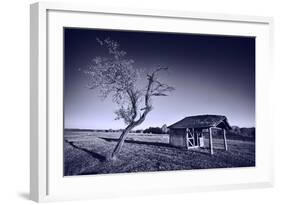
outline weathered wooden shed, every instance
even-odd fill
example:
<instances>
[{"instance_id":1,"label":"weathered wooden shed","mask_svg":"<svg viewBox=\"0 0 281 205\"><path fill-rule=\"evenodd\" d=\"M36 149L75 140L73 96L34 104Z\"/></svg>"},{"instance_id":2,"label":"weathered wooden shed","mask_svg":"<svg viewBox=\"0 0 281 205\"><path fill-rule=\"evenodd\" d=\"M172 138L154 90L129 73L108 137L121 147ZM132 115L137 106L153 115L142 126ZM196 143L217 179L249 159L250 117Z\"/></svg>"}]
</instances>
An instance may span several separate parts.
<instances>
[{"instance_id":1,"label":"weathered wooden shed","mask_svg":"<svg viewBox=\"0 0 281 205\"><path fill-rule=\"evenodd\" d=\"M169 126L169 136L170 134L169 140L170 144L177 147L186 147L187 149L204 147L204 139L207 135L204 136L204 131L208 132L209 141L210 153L213 154L213 142L212 131L215 129L219 129L223 131L224 146L226 151L228 149L227 147L226 130L232 129L228 122L227 118L225 116L217 115L198 115L196 116L190 116L183 119Z\"/></svg>"}]
</instances>

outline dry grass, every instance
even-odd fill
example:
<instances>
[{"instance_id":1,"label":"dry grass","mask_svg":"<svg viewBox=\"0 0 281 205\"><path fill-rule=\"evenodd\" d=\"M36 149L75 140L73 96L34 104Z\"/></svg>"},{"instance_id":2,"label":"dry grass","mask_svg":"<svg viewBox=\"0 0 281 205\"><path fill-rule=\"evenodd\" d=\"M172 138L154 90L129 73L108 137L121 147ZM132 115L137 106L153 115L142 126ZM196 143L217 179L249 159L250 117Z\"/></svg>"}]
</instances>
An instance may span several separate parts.
<instances>
[{"instance_id":1,"label":"dry grass","mask_svg":"<svg viewBox=\"0 0 281 205\"><path fill-rule=\"evenodd\" d=\"M223 141L219 139L214 139L215 154L211 156L208 148L188 150L172 147L168 144L169 140L168 135L129 134L127 141L124 144L119 155L118 160L114 161L105 160L107 156L111 153L115 146L120 133L84 132L65 132L64 155L64 172L65 176L74 175L99 174L133 172L159 171L215 168L244 167L255 166L255 141L228 140L228 151L223 151ZM208 140L204 143L208 144Z\"/></svg>"}]
</instances>

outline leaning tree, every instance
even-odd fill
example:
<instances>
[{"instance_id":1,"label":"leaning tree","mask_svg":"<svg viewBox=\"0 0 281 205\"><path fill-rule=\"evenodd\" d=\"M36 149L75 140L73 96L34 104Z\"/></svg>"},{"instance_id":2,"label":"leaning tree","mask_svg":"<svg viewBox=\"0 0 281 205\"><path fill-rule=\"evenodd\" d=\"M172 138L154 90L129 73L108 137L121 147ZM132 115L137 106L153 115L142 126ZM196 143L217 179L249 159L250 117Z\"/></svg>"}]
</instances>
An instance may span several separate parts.
<instances>
[{"instance_id":1,"label":"leaning tree","mask_svg":"<svg viewBox=\"0 0 281 205\"><path fill-rule=\"evenodd\" d=\"M88 88L93 89L99 89L100 93L103 98L110 97L112 98L114 103L118 104L118 110L115 111L116 119L123 119L126 125L126 127L121 134L117 144L110 156L111 159L116 159L117 155L125 141L127 134L134 128L144 122L148 114L152 109L152 98L159 96L167 96L169 92L174 91L173 87L159 81L159 72L168 70L168 67L159 67L152 72L146 75L146 79L141 79L140 70L133 67L134 61L131 59L126 58L126 52L120 49L119 44L109 38L103 40L97 39L99 44L107 49L108 55L104 57L99 56L94 58L88 67L84 71L88 78ZM145 86L141 86L139 82L145 80Z\"/></svg>"}]
</instances>

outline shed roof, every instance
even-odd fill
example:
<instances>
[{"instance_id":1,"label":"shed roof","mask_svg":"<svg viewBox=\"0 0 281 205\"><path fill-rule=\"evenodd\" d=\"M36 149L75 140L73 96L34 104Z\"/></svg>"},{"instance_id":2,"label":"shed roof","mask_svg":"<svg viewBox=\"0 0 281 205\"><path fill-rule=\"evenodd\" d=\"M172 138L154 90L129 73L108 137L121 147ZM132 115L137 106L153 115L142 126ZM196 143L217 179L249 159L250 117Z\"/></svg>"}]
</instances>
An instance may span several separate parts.
<instances>
[{"instance_id":1,"label":"shed roof","mask_svg":"<svg viewBox=\"0 0 281 205\"><path fill-rule=\"evenodd\" d=\"M168 128L172 129L186 128L201 128L218 127L226 129L231 129L231 127L228 122L226 117L221 115L199 115L195 116L192 116L186 117L183 119L169 126Z\"/></svg>"}]
</instances>

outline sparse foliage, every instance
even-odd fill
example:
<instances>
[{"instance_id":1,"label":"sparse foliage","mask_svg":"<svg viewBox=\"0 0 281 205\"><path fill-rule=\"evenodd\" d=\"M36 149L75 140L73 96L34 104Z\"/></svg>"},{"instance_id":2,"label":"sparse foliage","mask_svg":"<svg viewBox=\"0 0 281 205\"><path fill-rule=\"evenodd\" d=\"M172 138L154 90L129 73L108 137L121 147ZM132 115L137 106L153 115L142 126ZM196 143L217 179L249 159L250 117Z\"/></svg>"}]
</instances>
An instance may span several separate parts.
<instances>
[{"instance_id":1,"label":"sparse foliage","mask_svg":"<svg viewBox=\"0 0 281 205\"><path fill-rule=\"evenodd\" d=\"M103 98L112 97L113 101L119 105L119 109L115 111L116 119L122 119L127 126L121 135L119 141L110 157L115 158L117 153L118 153L124 142L127 134L135 127L141 124L145 119L147 115L152 109L152 97L166 96L175 88L163 83L159 79L159 73L168 69L167 67L160 67L156 69L151 73L146 75L147 81L147 85L141 88L137 87L137 83L140 79L140 70L133 67L134 61L131 59L126 58L126 52L120 49L119 44L109 38L105 39L106 40L97 39L97 42L108 50L108 56L104 57L99 56L94 58L89 66L85 71L85 72L89 78L88 87L91 89L99 89L100 92Z\"/></svg>"}]
</instances>

